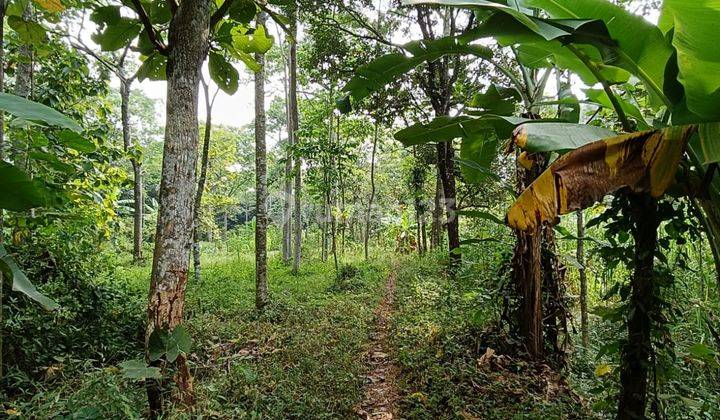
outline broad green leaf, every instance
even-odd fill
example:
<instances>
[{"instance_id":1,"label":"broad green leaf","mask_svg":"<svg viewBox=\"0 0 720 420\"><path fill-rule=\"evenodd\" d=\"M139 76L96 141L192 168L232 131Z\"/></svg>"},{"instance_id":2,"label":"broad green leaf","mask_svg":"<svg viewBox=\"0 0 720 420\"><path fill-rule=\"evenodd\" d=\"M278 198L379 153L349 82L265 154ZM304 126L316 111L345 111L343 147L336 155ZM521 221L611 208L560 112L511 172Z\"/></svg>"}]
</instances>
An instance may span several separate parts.
<instances>
[{"instance_id":1,"label":"broad green leaf","mask_svg":"<svg viewBox=\"0 0 720 420\"><path fill-rule=\"evenodd\" d=\"M39 303L49 310L54 310L60 308L56 302L39 292L17 265L13 258L5 249L1 244L0 246L0 269L6 274L8 278L12 279L12 290L22 293Z\"/></svg>"},{"instance_id":2,"label":"broad green leaf","mask_svg":"<svg viewBox=\"0 0 720 420\"><path fill-rule=\"evenodd\" d=\"M143 28L138 20L122 17L112 24L108 24L102 31L92 35L92 40L99 45L103 51L116 51L126 46L139 35Z\"/></svg>"},{"instance_id":3,"label":"broad green leaf","mask_svg":"<svg viewBox=\"0 0 720 420\"><path fill-rule=\"evenodd\" d=\"M457 214L473 218L476 218L490 221L501 225L505 225L505 222L500 218L487 211L473 210L463 210L457 212Z\"/></svg>"},{"instance_id":4,"label":"broad green leaf","mask_svg":"<svg viewBox=\"0 0 720 420\"><path fill-rule=\"evenodd\" d=\"M214 52L210 52L208 66L211 79L225 92L230 95L234 94L238 88L239 73L225 58L223 55Z\"/></svg>"},{"instance_id":5,"label":"broad green leaf","mask_svg":"<svg viewBox=\"0 0 720 420\"><path fill-rule=\"evenodd\" d=\"M167 339L168 348L166 354L167 361L174 362L180 354L187 354L190 352L192 341L189 333L185 327L181 325L177 325Z\"/></svg>"},{"instance_id":6,"label":"broad green leaf","mask_svg":"<svg viewBox=\"0 0 720 420\"><path fill-rule=\"evenodd\" d=\"M8 25L15 31L16 31L21 41L28 44L35 45L41 45L46 39L46 31L44 27L36 22L24 20L21 16L9 16L7 20Z\"/></svg>"},{"instance_id":7,"label":"broad green leaf","mask_svg":"<svg viewBox=\"0 0 720 420\"><path fill-rule=\"evenodd\" d=\"M491 166L497 155L498 147L498 139L492 132L486 132L464 138L461 144L460 155L461 159L465 161L471 161L475 163L479 166L488 170L482 171L467 165L461 165L461 171L466 182L473 184L477 184L482 182L488 178Z\"/></svg>"},{"instance_id":8,"label":"broad green leaf","mask_svg":"<svg viewBox=\"0 0 720 420\"><path fill-rule=\"evenodd\" d=\"M0 209L16 211L24 211L34 208L46 206L50 202L51 193L40 181L31 179L28 175L18 168L6 162L0 161Z\"/></svg>"},{"instance_id":9,"label":"broad green leaf","mask_svg":"<svg viewBox=\"0 0 720 420\"><path fill-rule=\"evenodd\" d=\"M521 4L527 7L539 8L546 12L551 18L588 19L600 19L606 24L610 35L617 44L601 50L605 63L623 68L642 80L656 101L665 100L663 93L665 67L672 52L672 48L666 40L659 28L651 24L642 17L631 13L605 0L522 0Z\"/></svg>"},{"instance_id":10,"label":"broad green leaf","mask_svg":"<svg viewBox=\"0 0 720 420\"><path fill-rule=\"evenodd\" d=\"M484 93L480 93L476 94L468 105L472 108L476 108L483 113L499 115L511 115L515 114L515 104L520 98L518 93L515 89L499 88L495 85L491 84Z\"/></svg>"},{"instance_id":11,"label":"broad green leaf","mask_svg":"<svg viewBox=\"0 0 720 420\"><path fill-rule=\"evenodd\" d=\"M487 115L479 118L475 118L467 116L450 117L444 116L436 118L428 124L416 124L395 133L394 138L407 147L432 142L449 141L453 139L470 137L484 131L494 131L496 136L500 139L509 138L515 126L532 120L516 117ZM539 119L534 121L541 122Z\"/></svg>"},{"instance_id":12,"label":"broad green leaf","mask_svg":"<svg viewBox=\"0 0 720 420\"><path fill-rule=\"evenodd\" d=\"M692 138L690 142L690 146L693 152L697 154L698 159L702 165L706 165L717 162L720 162L720 123L712 123L700 124L698 129L699 135Z\"/></svg>"},{"instance_id":13,"label":"broad green leaf","mask_svg":"<svg viewBox=\"0 0 720 420\"><path fill-rule=\"evenodd\" d=\"M228 11L228 14L231 19L244 24L250 24L255 17L257 12L257 8L256 4L252 1L248 0L235 0L231 5Z\"/></svg>"},{"instance_id":14,"label":"broad green leaf","mask_svg":"<svg viewBox=\"0 0 720 420\"><path fill-rule=\"evenodd\" d=\"M45 105L14 95L6 93L0 93L0 110L29 121L36 122L68 129L77 132L82 132L82 127L70 118L55 110Z\"/></svg>"},{"instance_id":15,"label":"broad green leaf","mask_svg":"<svg viewBox=\"0 0 720 420\"><path fill-rule=\"evenodd\" d=\"M693 122L708 121L720 121L720 49L717 44L717 39L715 35L720 17L720 5L717 1L705 0L686 1L682 0L665 0L663 4L663 14L666 18L665 27L670 26L669 21L673 22L674 29L672 43L677 52L677 62L679 69L678 79L684 88L687 109L697 115L700 119Z\"/></svg>"},{"instance_id":16,"label":"broad green leaf","mask_svg":"<svg viewBox=\"0 0 720 420\"><path fill-rule=\"evenodd\" d=\"M103 27L113 25L119 23L121 19L120 6L101 6L94 9L90 16L90 20L98 25Z\"/></svg>"},{"instance_id":17,"label":"broad green leaf","mask_svg":"<svg viewBox=\"0 0 720 420\"><path fill-rule=\"evenodd\" d=\"M263 54L268 53L274 42L274 37L267 34L264 25L258 25L252 33L246 27L238 26L231 29L232 47L238 51L250 54L256 53Z\"/></svg>"},{"instance_id":18,"label":"broad green leaf","mask_svg":"<svg viewBox=\"0 0 720 420\"><path fill-rule=\"evenodd\" d=\"M146 362L142 360L131 360L120 363L120 367L122 368L122 376L129 379L136 379L140 380L147 379L162 379L161 368L148 366Z\"/></svg>"},{"instance_id":19,"label":"broad green leaf","mask_svg":"<svg viewBox=\"0 0 720 420\"><path fill-rule=\"evenodd\" d=\"M491 57L492 53L487 47L476 45L469 45L455 37L445 37L430 41L416 41L408 43L404 47L411 55L400 53L393 53L384 55L357 69L352 79L341 89L350 95L355 102L359 102L372 93L397 80L408 72L424 62L436 60L446 55L470 55L487 58Z\"/></svg>"},{"instance_id":20,"label":"broad green leaf","mask_svg":"<svg viewBox=\"0 0 720 420\"><path fill-rule=\"evenodd\" d=\"M90 153L96 150L95 144L78 133L67 129L60 132L58 136L60 142L64 145L80 152Z\"/></svg>"},{"instance_id":21,"label":"broad green leaf","mask_svg":"<svg viewBox=\"0 0 720 420\"><path fill-rule=\"evenodd\" d=\"M615 95L616 98L625 114L633 118L637 123L637 128L640 130L646 130L652 127L648 124L639 108L635 105L627 101L619 95ZM606 92L602 89L586 89L585 92L588 100L601 106L608 109L615 110Z\"/></svg>"},{"instance_id":22,"label":"broad green leaf","mask_svg":"<svg viewBox=\"0 0 720 420\"><path fill-rule=\"evenodd\" d=\"M236 50L231 47L228 51L232 57L239 60L245 64L251 71L256 72L261 70L260 64L256 61L252 55L241 51Z\"/></svg>"},{"instance_id":23,"label":"broad green leaf","mask_svg":"<svg viewBox=\"0 0 720 420\"><path fill-rule=\"evenodd\" d=\"M148 354L150 361L155 361L160 360L164 355L167 362L174 362L180 354L185 354L189 353L191 346L191 338L185 326L179 325L170 332L164 329L157 329L152 332L149 338L148 345Z\"/></svg>"},{"instance_id":24,"label":"broad green leaf","mask_svg":"<svg viewBox=\"0 0 720 420\"><path fill-rule=\"evenodd\" d=\"M601 139L611 137L617 135L613 131L600 127L582 124L564 123L544 123L542 124L524 124L518 127L513 135L513 140L517 146L530 153L551 152L566 152L570 150L576 149L587 144Z\"/></svg>"},{"instance_id":25,"label":"broad green leaf","mask_svg":"<svg viewBox=\"0 0 720 420\"><path fill-rule=\"evenodd\" d=\"M143 62L137 72L137 77L140 82L146 79L155 81L160 80L166 80L167 75L166 71L167 65L167 57L157 52L153 52L143 60Z\"/></svg>"}]
</instances>

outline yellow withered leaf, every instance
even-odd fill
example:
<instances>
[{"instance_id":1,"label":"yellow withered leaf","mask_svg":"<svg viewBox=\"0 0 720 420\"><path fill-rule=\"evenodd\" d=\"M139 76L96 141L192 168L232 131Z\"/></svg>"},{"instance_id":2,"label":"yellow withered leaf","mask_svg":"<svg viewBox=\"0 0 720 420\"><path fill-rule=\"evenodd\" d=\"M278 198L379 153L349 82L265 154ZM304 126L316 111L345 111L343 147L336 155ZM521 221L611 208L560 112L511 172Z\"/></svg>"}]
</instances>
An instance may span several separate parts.
<instances>
[{"instance_id":1,"label":"yellow withered leaf","mask_svg":"<svg viewBox=\"0 0 720 420\"><path fill-rule=\"evenodd\" d=\"M587 144L559 158L520 195L507 214L508 224L515 229L524 230L533 229L543 223L554 223L558 216L587 207L600 200L606 195L625 186L638 193L646 192L655 197L661 196L673 181L682 154L690 136L698 130L695 124L621 135Z\"/></svg>"},{"instance_id":2,"label":"yellow withered leaf","mask_svg":"<svg viewBox=\"0 0 720 420\"><path fill-rule=\"evenodd\" d=\"M55 13L63 11L65 7L60 0L35 0L36 3L43 9L50 12Z\"/></svg>"}]
</instances>

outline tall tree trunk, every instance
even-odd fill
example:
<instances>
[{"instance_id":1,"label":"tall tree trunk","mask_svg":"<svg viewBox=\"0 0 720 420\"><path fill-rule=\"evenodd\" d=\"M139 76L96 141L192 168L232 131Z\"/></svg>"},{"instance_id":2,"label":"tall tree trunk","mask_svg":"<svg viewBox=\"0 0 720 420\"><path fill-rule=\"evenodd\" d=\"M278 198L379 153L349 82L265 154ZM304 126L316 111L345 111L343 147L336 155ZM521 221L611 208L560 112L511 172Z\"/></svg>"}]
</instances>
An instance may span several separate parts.
<instances>
[{"instance_id":1,"label":"tall tree trunk","mask_svg":"<svg viewBox=\"0 0 720 420\"><path fill-rule=\"evenodd\" d=\"M364 256L367 261L369 257L369 246L370 226L372 207L376 191L375 180L375 161L377 146L379 135L379 121L375 121L373 144L371 156L371 166L370 175L371 191L368 203L368 207L366 213L364 243Z\"/></svg>"},{"instance_id":2,"label":"tall tree trunk","mask_svg":"<svg viewBox=\"0 0 720 420\"><path fill-rule=\"evenodd\" d=\"M133 197L134 201L133 228L133 261L138 262L142 260L142 242L143 208L143 194L141 174L141 165L137 158L131 157L130 161L133 168ZM122 61L117 69L120 77L121 117L124 150L128 152L132 146L130 115L129 110L132 79L125 78Z\"/></svg>"},{"instance_id":3,"label":"tall tree trunk","mask_svg":"<svg viewBox=\"0 0 720 420\"><path fill-rule=\"evenodd\" d=\"M204 135L201 156L201 165L197 183L198 185L195 195L193 216L192 249L193 258L194 278L196 283L200 283L202 278L201 269L200 229L201 204L206 182L209 165L209 151L211 139L212 127L212 115L213 101L210 96L209 86L205 81L201 79L201 84L203 88L205 103L206 116L204 130Z\"/></svg>"},{"instance_id":4,"label":"tall tree trunk","mask_svg":"<svg viewBox=\"0 0 720 420\"><path fill-rule=\"evenodd\" d=\"M627 323L628 331L628 339L622 350L621 389L617 419L644 419L647 400L647 379L652 351L651 336L651 314L656 308L656 287L653 282L654 272L654 260L657 243L657 231L660 221L657 211L657 201L647 194L630 194L630 215L633 225L632 233L635 243L634 265L631 280L632 289Z\"/></svg>"},{"instance_id":5,"label":"tall tree trunk","mask_svg":"<svg viewBox=\"0 0 720 420\"><path fill-rule=\"evenodd\" d=\"M328 258L328 229L330 217L329 193L326 192L324 201L323 206L322 234L322 240L321 261L326 262Z\"/></svg>"},{"instance_id":6,"label":"tall tree trunk","mask_svg":"<svg viewBox=\"0 0 720 420\"><path fill-rule=\"evenodd\" d=\"M207 54L209 39L209 0L185 0L178 5L169 27L169 51L167 69L166 125L156 238L148 306L148 325L146 335L146 352L151 333L156 330L172 330L183 322L183 316L193 224L197 154L199 140L197 115L198 107L198 92L201 67ZM180 405L192 405L195 400L193 381L185 354L180 354L174 362L174 380L178 388L174 398ZM157 417L162 413L163 403L162 382L154 380L147 382L148 397L152 416Z\"/></svg>"},{"instance_id":7,"label":"tall tree trunk","mask_svg":"<svg viewBox=\"0 0 720 420\"><path fill-rule=\"evenodd\" d=\"M302 229L302 199L302 160L299 156L294 159L294 170L295 174L294 187L294 232L293 255L293 263L292 272L297 275L300 269L301 261ZM298 142L297 134L299 126L299 117L297 93L297 26L298 12L296 7L292 12L290 25L291 35L293 40L290 51L290 87L289 91L290 99L290 116L292 121L293 137L294 145Z\"/></svg>"},{"instance_id":8,"label":"tall tree trunk","mask_svg":"<svg viewBox=\"0 0 720 420\"><path fill-rule=\"evenodd\" d=\"M587 351L589 344L588 317L587 295L588 293L587 276L585 266L584 244L585 236L585 230L583 209L576 212L577 218L577 238L576 258L580 266L579 270L580 286L580 298L581 320L581 331L583 348Z\"/></svg>"},{"instance_id":9,"label":"tall tree trunk","mask_svg":"<svg viewBox=\"0 0 720 420\"><path fill-rule=\"evenodd\" d=\"M437 144L437 151L439 172L442 182L445 210L447 217L446 227L447 227L449 251L451 266L451 274L459 267L461 255L452 251L460 247L459 230L459 218L456 211L456 189L454 171L454 148L452 142L441 142Z\"/></svg>"},{"instance_id":10,"label":"tall tree trunk","mask_svg":"<svg viewBox=\"0 0 720 420\"><path fill-rule=\"evenodd\" d=\"M436 183L434 199L434 205L432 214L431 237L430 246L432 250L436 250L441 246L442 240L442 204L443 200L442 181L440 177L439 168L438 166L437 170Z\"/></svg>"},{"instance_id":11,"label":"tall tree trunk","mask_svg":"<svg viewBox=\"0 0 720 420\"><path fill-rule=\"evenodd\" d=\"M265 90L265 59L264 54L255 53L255 59L261 69L255 73L255 135L256 211L255 245L256 289L256 308L261 311L267 304L269 300L268 293L267 270L267 172L266 139ZM261 12L257 18L257 25L264 25L264 16Z\"/></svg>"},{"instance_id":12,"label":"tall tree trunk","mask_svg":"<svg viewBox=\"0 0 720 420\"><path fill-rule=\"evenodd\" d=\"M294 125L290 108L290 96L288 86L289 82L288 73L288 67L290 66L289 57L283 67L284 76L283 81L283 86L285 91L287 135L286 154L286 158L284 170L284 193L283 218L282 257L284 263L289 263L292 257L292 216L293 194L293 182L292 178L293 164L292 148L294 144ZM291 39L291 48L295 41Z\"/></svg>"}]
</instances>

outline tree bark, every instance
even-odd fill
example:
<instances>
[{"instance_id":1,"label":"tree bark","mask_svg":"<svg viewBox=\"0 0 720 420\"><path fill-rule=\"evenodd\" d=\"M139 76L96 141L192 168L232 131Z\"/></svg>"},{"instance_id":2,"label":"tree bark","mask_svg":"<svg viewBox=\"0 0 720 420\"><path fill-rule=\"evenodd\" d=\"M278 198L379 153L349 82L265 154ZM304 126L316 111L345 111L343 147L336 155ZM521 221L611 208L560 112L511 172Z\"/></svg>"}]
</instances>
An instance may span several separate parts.
<instances>
[{"instance_id":1,"label":"tree bark","mask_svg":"<svg viewBox=\"0 0 720 420\"><path fill-rule=\"evenodd\" d=\"M201 157L201 165L197 183L198 183L197 190L195 194L193 218L192 247L194 275L195 282L200 284L202 277L201 270L202 268L200 242L200 225L201 207L209 166L209 150L211 141L212 125L212 115L213 101L210 97L209 85L201 79L205 101L206 117L205 122L203 143Z\"/></svg>"},{"instance_id":2,"label":"tree bark","mask_svg":"<svg viewBox=\"0 0 720 420\"><path fill-rule=\"evenodd\" d=\"M136 263L142 260L142 239L143 217L143 194L141 169L141 165L138 159L130 157L130 161L133 169L133 197L134 201L133 228L133 259ZM132 129L130 121L130 115L129 111L132 79L129 79L124 76L123 63L121 62L118 67L118 71L120 79L121 115L121 120L123 139L123 145L125 152L128 152L132 146L131 133Z\"/></svg>"},{"instance_id":3,"label":"tree bark","mask_svg":"<svg viewBox=\"0 0 720 420\"><path fill-rule=\"evenodd\" d=\"M292 272L297 275L300 269L301 261L302 229L302 216L301 212L302 208L302 160L299 156L295 158L294 165L295 178L294 183L295 198L294 199L294 230L293 263ZM297 9L292 12L290 27L293 43L291 44L290 55L290 115L292 120L293 136L294 142L298 143L297 134L299 126L299 118L297 94L297 22L298 16Z\"/></svg>"},{"instance_id":4,"label":"tree bark","mask_svg":"<svg viewBox=\"0 0 720 420\"><path fill-rule=\"evenodd\" d=\"M293 117L290 108L290 96L288 87L289 81L288 76L289 58L287 64L284 68L284 76L283 85L285 90L286 106L286 119L287 131L286 158L284 170L285 177L284 182L283 226L282 251L283 263L289 263L292 257L292 223L293 189L293 181L292 177L293 167L293 161L292 150L294 143L294 138L295 134L294 130ZM291 48L295 41L291 39Z\"/></svg>"},{"instance_id":5,"label":"tree bark","mask_svg":"<svg viewBox=\"0 0 720 420\"><path fill-rule=\"evenodd\" d=\"M371 155L371 168L370 173L371 193L369 198L367 211L366 213L364 243L364 256L367 261L369 258L369 246L370 226L372 207L376 191L375 182L375 161L377 146L379 135L379 122L375 121L373 144Z\"/></svg>"},{"instance_id":6,"label":"tree bark","mask_svg":"<svg viewBox=\"0 0 720 420\"><path fill-rule=\"evenodd\" d=\"M438 249L442 242L442 204L443 200L442 183L439 172L439 167L437 170L435 194L434 197L434 206L432 214L433 219L431 229L431 237L430 246L432 250Z\"/></svg>"},{"instance_id":7,"label":"tree bark","mask_svg":"<svg viewBox=\"0 0 720 420\"><path fill-rule=\"evenodd\" d=\"M446 224L448 236L449 251L451 266L451 275L460 266L461 254L452 251L460 247L459 230L459 218L456 211L456 189L454 171L454 148L452 142L442 142L437 144L437 151L439 172L442 182L445 210L447 218Z\"/></svg>"},{"instance_id":8,"label":"tree bark","mask_svg":"<svg viewBox=\"0 0 720 420\"><path fill-rule=\"evenodd\" d=\"M657 244L657 229L660 223L657 211L657 203L655 199L646 194L630 194L630 217L633 224L632 233L635 243L634 265L631 280L632 289L627 320L628 338L622 350L622 362L620 378L621 390L617 419L644 419L647 400L647 379L652 351L651 336L651 314L656 308L655 286L653 282L654 270L654 260Z\"/></svg>"},{"instance_id":9,"label":"tree bark","mask_svg":"<svg viewBox=\"0 0 720 420\"><path fill-rule=\"evenodd\" d=\"M583 209L576 212L577 218L577 238L576 258L580 266L579 270L580 288L581 329L582 341L583 348L587 351L589 344L588 315L587 296L588 292L587 287L587 278L585 266L584 244L585 236L585 230Z\"/></svg>"},{"instance_id":10,"label":"tree bark","mask_svg":"<svg viewBox=\"0 0 720 420\"><path fill-rule=\"evenodd\" d=\"M197 115L198 105L198 92L201 67L207 54L209 39L209 0L185 0L178 5L169 27L169 48L167 68L167 88L166 125L156 238L148 306L148 325L146 333L146 351L151 333L158 329L171 330L182 323L193 225L197 154L199 140ZM181 405L192 405L195 400L193 381L185 354L181 354L174 363L175 373L173 378L179 390L174 396L175 402ZM152 380L147 382L148 396L152 417L161 416L163 405L162 382Z\"/></svg>"},{"instance_id":11,"label":"tree bark","mask_svg":"<svg viewBox=\"0 0 720 420\"><path fill-rule=\"evenodd\" d=\"M267 171L266 138L265 91L265 59L264 54L255 53L255 59L261 69L255 73L255 127L256 205L255 251L256 283L256 308L261 311L268 303L267 258ZM257 17L257 25L263 25L265 20L262 12Z\"/></svg>"}]
</instances>

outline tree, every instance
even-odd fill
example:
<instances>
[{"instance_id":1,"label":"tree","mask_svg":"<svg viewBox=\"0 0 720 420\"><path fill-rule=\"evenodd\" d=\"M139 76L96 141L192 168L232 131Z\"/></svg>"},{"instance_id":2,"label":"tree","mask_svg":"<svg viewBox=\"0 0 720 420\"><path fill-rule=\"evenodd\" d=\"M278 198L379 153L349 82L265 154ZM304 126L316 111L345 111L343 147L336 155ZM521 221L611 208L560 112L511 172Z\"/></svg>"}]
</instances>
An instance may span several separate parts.
<instances>
[{"instance_id":1,"label":"tree","mask_svg":"<svg viewBox=\"0 0 720 420\"><path fill-rule=\"evenodd\" d=\"M263 54L256 52L255 61L260 65L260 70L255 72L255 143L256 211L255 246L256 274L256 308L261 311L268 303L267 254L267 166L266 135L265 94L265 60ZM262 13L257 16L257 26L263 25L265 20Z\"/></svg>"},{"instance_id":2,"label":"tree","mask_svg":"<svg viewBox=\"0 0 720 420\"><path fill-rule=\"evenodd\" d=\"M289 69L290 76L289 81L289 116L288 121L291 125L292 137L292 144L295 145L298 143L296 136L299 128L299 118L297 88L298 88L297 57L297 40L298 12L296 4L291 12L290 21L290 37L292 41L290 48ZM294 159L294 228L293 255L293 261L292 272L297 275L300 269L301 259L302 235L302 158L295 154Z\"/></svg>"}]
</instances>

